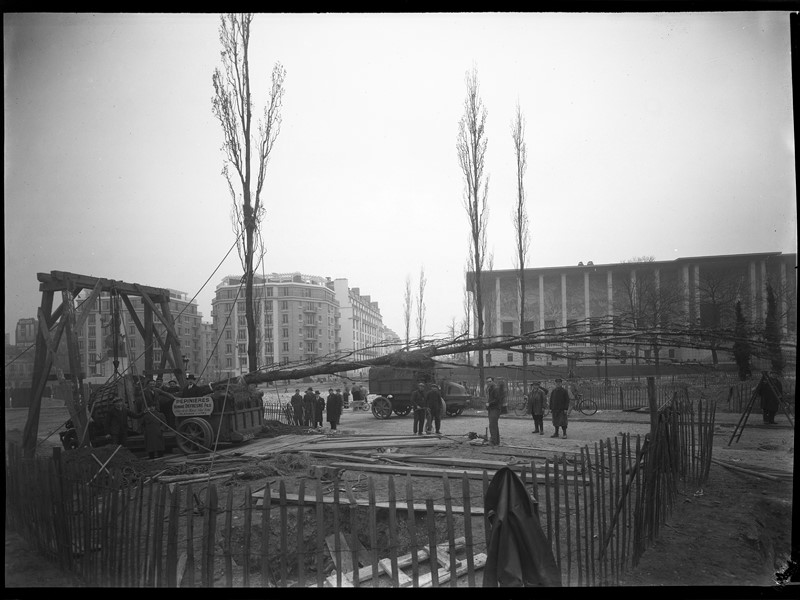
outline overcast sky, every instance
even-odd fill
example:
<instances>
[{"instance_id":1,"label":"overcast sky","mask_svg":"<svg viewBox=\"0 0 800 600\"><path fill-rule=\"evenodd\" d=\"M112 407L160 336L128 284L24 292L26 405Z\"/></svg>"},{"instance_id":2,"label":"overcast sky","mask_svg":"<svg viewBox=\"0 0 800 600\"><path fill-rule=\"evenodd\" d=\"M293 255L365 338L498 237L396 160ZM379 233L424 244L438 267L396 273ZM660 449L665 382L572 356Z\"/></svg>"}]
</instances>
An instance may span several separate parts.
<instances>
[{"instance_id":1,"label":"overcast sky","mask_svg":"<svg viewBox=\"0 0 800 600\"><path fill-rule=\"evenodd\" d=\"M260 112L274 62L286 67L283 124L265 180L267 272L293 272L344 279L379 303L385 324L403 336L403 298L407 276L416 292L421 267L425 273L426 335L445 334L453 318L461 322L469 224L463 205L463 183L455 148L465 93L465 74L474 63L487 112L489 203L488 243L495 269L514 269L514 233L510 215L515 201L515 167L510 125L518 101L527 122L528 167L525 182L532 233L528 264L537 267L611 263L649 254L662 261L689 256L796 250L796 193L788 12L719 12L715 13L377 14L259 14L254 18L250 52L256 112ZM214 289L224 276L243 272L235 251L219 266L233 242L229 193L222 175L221 131L211 112L212 72L219 65L218 16L207 14L4 14L4 89L5 331L13 333L18 318L34 317L41 300L36 273L59 270L181 290L196 298L208 322Z\"/></svg>"}]
</instances>

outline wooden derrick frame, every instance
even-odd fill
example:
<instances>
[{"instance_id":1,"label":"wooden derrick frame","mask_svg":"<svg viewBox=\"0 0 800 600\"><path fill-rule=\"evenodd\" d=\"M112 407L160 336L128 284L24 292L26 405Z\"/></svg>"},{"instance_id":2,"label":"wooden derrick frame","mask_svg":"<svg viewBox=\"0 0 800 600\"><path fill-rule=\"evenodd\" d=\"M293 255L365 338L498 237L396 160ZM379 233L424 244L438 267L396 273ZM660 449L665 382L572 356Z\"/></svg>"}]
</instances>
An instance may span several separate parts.
<instances>
[{"instance_id":1,"label":"wooden derrick frame","mask_svg":"<svg viewBox=\"0 0 800 600\"><path fill-rule=\"evenodd\" d=\"M114 291L119 295L133 323L144 340L144 373L149 376L155 373L171 372L175 374L181 386L185 384L179 341L170 310L169 289L146 286L138 284L59 271L37 274L42 300L37 314L38 322L29 411L23 434L23 452L26 457L34 457L40 416L42 395L51 372L56 354L63 337L66 337L72 395L66 402L73 424L78 431L85 431L88 421L86 400L83 396L83 375L80 370L78 335L96 300L102 293ZM130 297L140 297L144 305L144 323L138 318ZM84 288L93 290L79 309L75 305L75 299ZM153 368L154 342L158 344L162 351L159 368ZM161 323L167 331L166 339L162 339L154 326L154 319ZM53 306L56 292L61 292L61 304L53 311Z\"/></svg>"}]
</instances>

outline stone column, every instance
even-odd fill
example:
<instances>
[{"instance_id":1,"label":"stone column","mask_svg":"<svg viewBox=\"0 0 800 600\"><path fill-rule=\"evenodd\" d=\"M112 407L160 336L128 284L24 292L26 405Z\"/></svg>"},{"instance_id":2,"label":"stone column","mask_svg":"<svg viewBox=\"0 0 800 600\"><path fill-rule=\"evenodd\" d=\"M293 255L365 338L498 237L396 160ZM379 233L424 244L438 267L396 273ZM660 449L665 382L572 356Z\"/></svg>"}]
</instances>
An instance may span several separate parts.
<instances>
[{"instance_id":1,"label":"stone column","mask_svg":"<svg viewBox=\"0 0 800 600\"><path fill-rule=\"evenodd\" d=\"M585 309L586 329L589 330L589 321L591 316L590 305L590 289L589 272L585 270L584 275L584 291Z\"/></svg>"}]
</instances>

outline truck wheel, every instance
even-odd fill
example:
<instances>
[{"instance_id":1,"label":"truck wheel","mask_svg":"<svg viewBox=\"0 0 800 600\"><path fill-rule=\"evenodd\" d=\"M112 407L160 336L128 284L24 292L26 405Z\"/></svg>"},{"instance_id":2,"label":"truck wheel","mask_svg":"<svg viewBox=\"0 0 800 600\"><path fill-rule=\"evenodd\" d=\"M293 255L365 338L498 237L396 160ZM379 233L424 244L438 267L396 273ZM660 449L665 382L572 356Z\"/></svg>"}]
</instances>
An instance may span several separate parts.
<instances>
[{"instance_id":1,"label":"truck wheel","mask_svg":"<svg viewBox=\"0 0 800 600\"><path fill-rule=\"evenodd\" d=\"M404 406L401 406L394 409L394 413L401 417L404 416L408 415L411 411L411 407L408 405Z\"/></svg>"},{"instance_id":2,"label":"truck wheel","mask_svg":"<svg viewBox=\"0 0 800 600\"><path fill-rule=\"evenodd\" d=\"M390 401L383 397L376 397L372 403L372 411L374 416L379 419L387 419L391 416L393 408Z\"/></svg>"},{"instance_id":3,"label":"truck wheel","mask_svg":"<svg viewBox=\"0 0 800 600\"><path fill-rule=\"evenodd\" d=\"M184 454L205 453L209 451L212 443L213 433L210 425L206 420L196 417L190 417L179 424L177 428L177 445Z\"/></svg>"}]
</instances>

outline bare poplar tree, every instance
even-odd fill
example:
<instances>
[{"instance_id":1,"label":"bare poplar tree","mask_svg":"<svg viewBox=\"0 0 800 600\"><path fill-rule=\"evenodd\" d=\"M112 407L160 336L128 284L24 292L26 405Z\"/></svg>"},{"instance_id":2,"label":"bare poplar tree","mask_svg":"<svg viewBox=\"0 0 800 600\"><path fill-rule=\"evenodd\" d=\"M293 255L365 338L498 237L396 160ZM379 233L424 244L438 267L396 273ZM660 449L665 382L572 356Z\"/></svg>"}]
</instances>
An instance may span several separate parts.
<instances>
[{"instance_id":1,"label":"bare poplar tree","mask_svg":"<svg viewBox=\"0 0 800 600\"><path fill-rule=\"evenodd\" d=\"M215 69L212 79L214 90L212 101L212 112L222 126L224 140L222 148L225 158L222 173L227 182L232 201L232 224L238 240L237 246L244 271L246 319L248 335L248 370L253 373L257 368L257 340L253 294L254 256L263 255L263 242L260 225L265 213L261 196L268 162L281 127L281 107L284 90L285 69L277 62L272 71L271 86L266 106L254 132L252 123L253 109L249 64L249 48L252 14L229 14L221 16L219 34L221 49L222 70Z\"/></svg>"},{"instance_id":2,"label":"bare poplar tree","mask_svg":"<svg viewBox=\"0 0 800 600\"><path fill-rule=\"evenodd\" d=\"M406 350L410 349L410 338L411 316L413 302L410 275L407 275L406 280L404 299L404 314L405 334Z\"/></svg>"},{"instance_id":3,"label":"bare poplar tree","mask_svg":"<svg viewBox=\"0 0 800 600\"><path fill-rule=\"evenodd\" d=\"M484 173L487 142L485 127L487 112L480 97L477 74L477 69L473 66L472 70L467 72L465 80L467 92L464 102L464 113L459 122L459 130L457 144L457 153L460 167L464 176L464 207L469 218L471 239L470 251L471 261L474 271L473 289L477 326L479 379L480 393L484 394L484 359L482 345L484 322L482 288L482 272L484 264L486 248L486 231L488 220L488 176Z\"/></svg>"},{"instance_id":4,"label":"bare poplar tree","mask_svg":"<svg viewBox=\"0 0 800 600\"><path fill-rule=\"evenodd\" d=\"M520 336L525 334L525 269L530 241L529 223L523 178L527 168L527 154L525 138L525 121L519 103L517 103L515 117L511 125L511 131L516 160L517 192L517 201L513 211L513 221L515 233L516 253L516 259L518 271L519 331ZM524 345L522 349L523 369L523 393L527 393L527 377L528 355Z\"/></svg>"},{"instance_id":5,"label":"bare poplar tree","mask_svg":"<svg viewBox=\"0 0 800 600\"><path fill-rule=\"evenodd\" d=\"M426 307L424 300L424 293L426 284L426 280L423 266L420 270L417 303L417 309L416 322L418 334L418 346L422 347L423 343L425 325Z\"/></svg>"}]
</instances>

